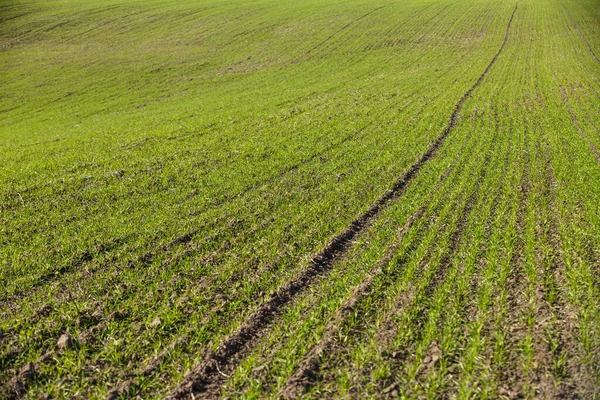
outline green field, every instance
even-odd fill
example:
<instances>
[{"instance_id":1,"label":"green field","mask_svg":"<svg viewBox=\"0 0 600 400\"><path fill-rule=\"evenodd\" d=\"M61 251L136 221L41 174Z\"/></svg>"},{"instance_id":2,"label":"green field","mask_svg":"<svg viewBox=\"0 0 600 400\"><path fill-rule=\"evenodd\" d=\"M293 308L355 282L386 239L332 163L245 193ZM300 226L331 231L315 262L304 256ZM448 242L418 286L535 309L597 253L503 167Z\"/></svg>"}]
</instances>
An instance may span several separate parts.
<instances>
[{"instance_id":1,"label":"green field","mask_svg":"<svg viewBox=\"0 0 600 400\"><path fill-rule=\"evenodd\" d=\"M600 399L600 3L596 0L286 0L79 0L3 0L0 9L0 398L396 398L563 398Z\"/></svg>"}]
</instances>

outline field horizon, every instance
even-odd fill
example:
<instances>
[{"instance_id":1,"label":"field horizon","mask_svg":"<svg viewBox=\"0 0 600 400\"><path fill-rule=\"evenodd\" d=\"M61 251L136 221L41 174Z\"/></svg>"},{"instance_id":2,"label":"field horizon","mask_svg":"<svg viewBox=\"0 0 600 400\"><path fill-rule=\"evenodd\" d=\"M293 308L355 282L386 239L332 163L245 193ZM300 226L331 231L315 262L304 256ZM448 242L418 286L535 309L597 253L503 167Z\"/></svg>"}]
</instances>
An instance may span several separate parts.
<instances>
[{"instance_id":1,"label":"field horizon","mask_svg":"<svg viewBox=\"0 0 600 400\"><path fill-rule=\"evenodd\" d=\"M0 398L159 398L178 399L217 398L429 398L496 399L539 398L600 399L600 6L597 0L412 0L400 1L335 0L277 1L8 0L0 5L0 290Z\"/></svg>"}]
</instances>

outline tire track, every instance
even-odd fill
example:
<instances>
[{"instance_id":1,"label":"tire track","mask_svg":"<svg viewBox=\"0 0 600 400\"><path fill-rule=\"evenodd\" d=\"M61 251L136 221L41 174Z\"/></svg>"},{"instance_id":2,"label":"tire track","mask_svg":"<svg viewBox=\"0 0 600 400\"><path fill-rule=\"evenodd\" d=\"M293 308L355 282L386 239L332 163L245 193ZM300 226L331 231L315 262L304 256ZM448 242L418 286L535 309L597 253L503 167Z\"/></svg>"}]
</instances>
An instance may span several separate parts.
<instances>
[{"instance_id":1,"label":"tire track","mask_svg":"<svg viewBox=\"0 0 600 400\"><path fill-rule=\"evenodd\" d=\"M173 399L194 398L196 393L205 396L217 396L226 373L234 370L238 360L250 349L275 317L294 299L317 281L317 279L329 271L341 259L347 254L357 236L371 227L383 210L402 196L406 188L427 162L435 157L447 137L456 127L463 105L473 92L484 80L504 49L508 41L510 29L517 9L516 4L507 23L504 39L499 49L477 80L458 100L446 126L442 132L431 144L418 161L414 164L397 180L395 184L371 205L364 213L359 216L341 233L330 241L328 245L312 258L309 266L296 278L285 284L260 307L247 318L245 322L222 343L216 351L210 352L204 360L195 366L167 398Z\"/></svg>"},{"instance_id":2,"label":"tire track","mask_svg":"<svg viewBox=\"0 0 600 400\"><path fill-rule=\"evenodd\" d=\"M131 268L138 264L137 268L147 267L151 264L155 256L168 251L180 244L191 243L183 252L177 254L163 266L166 266L180 258L191 256L209 241L215 241L226 232L230 231L232 227L232 220L214 234L209 235L199 242L192 241L197 235L206 230L207 226L201 228L194 228L169 242L148 251L124 263L124 267ZM279 180L291 173L310 163L322 155L339 148L349 142L360 139L365 130L374 124L374 119L352 132L338 141L334 142L307 158L300 160L291 166L287 166L273 177L255 183L241 193L221 199L212 205L217 208L238 199L247 198L248 194ZM88 266L87 262L92 260L89 254L96 252L94 247L72 257L75 261L84 255L88 256L76 264L71 260L56 270L50 271L36 279L34 284L27 288L19 289L3 300L0 295L0 308L6 305L20 300L45 284L56 280L65 273L73 272L77 267ZM406 126L410 126L422 111L427 106L443 92L440 92L421 106L416 115ZM103 253L112 250L117 247L105 245L100 247ZM98 270L91 271L92 277L105 268L101 265ZM245 234L246 238L255 233L256 227L250 232ZM211 229L216 226L218 221L214 221L209 225ZM403 112L408 108L408 103L398 111ZM112 240L109 244L114 241L123 242L123 238ZM415 92L406 98L410 99L418 93ZM215 251L206 257L214 258ZM240 236L244 232L238 232L235 237ZM219 250L223 250L225 243Z\"/></svg>"},{"instance_id":3,"label":"tire track","mask_svg":"<svg viewBox=\"0 0 600 400\"><path fill-rule=\"evenodd\" d=\"M562 8L564 9L570 20L577 32L579 36L586 46L588 51L598 64L600 64L600 59L596 54L591 47L589 43L585 38L583 34L577 25L570 12L565 6L561 3Z\"/></svg>"},{"instance_id":4,"label":"tire track","mask_svg":"<svg viewBox=\"0 0 600 400\"><path fill-rule=\"evenodd\" d=\"M200 231L198 227L178 237L167 243L140 255L124 263L118 264L114 259L108 263L118 270L125 268L140 268L150 266L156 256L169 251L181 244L191 243L190 247L185 247L181 253L177 253L163 262L162 269L181 258L195 253L207 241L217 241L217 237L230 230L239 223L243 222L234 218L226 225L225 230L218 231L215 235L211 234L198 243L192 241ZM202 279L199 285L206 289L210 284L212 293L225 290L224 285L231 285L242 279L247 279L243 271L225 282L217 282L217 286L213 288L213 282L217 281L217 276L213 276ZM233 244L226 240L220 247L204 257L200 263L210 262L207 260L215 260L219 254L229 249ZM255 276L264 270L269 270L276 264L279 259L286 255L287 250L282 252L273 260L268 262L259 272L255 272ZM370 121L366 125L352 133L342 141L356 140L358 135L374 122ZM258 226L254 226L245 236L253 236L258 229L262 229L273 220L265 219ZM226 296L219 300L220 305L216 305L211 308L210 315L216 310L221 309L228 300ZM417 115L432 101L440 95L438 94L427 102L418 110ZM105 268L101 266L98 270L90 271L89 279ZM45 337L54 337L56 333L40 332ZM241 236L243 232L236 232L235 237ZM298 260L301 255L296 255L293 259ZM406 109L407 105L398 111L402 112ZM337 148L341 143L332 145ZM188 318L192 311L185 314ZM250 276L250 282L256 282ZM412 97L417 93L413 93L408 98ZM412 118L409 127L414 120ZM49 314L43 316L48 318ZM4 304L0 300L0 305ZM206 316L203 321L207 320Z\"/></svg>"},{"instance_id":5,"label":"tire track","mask_svg":"<svg viewBox=\"0 0 600 400\"><path fill-rule=\"evenodd\" d=\"M365 124L339 140L331 143L307 158L302 159L291 165L287 166L269 178L258 181L248 187L242 192L233 195L225 196L219 199L212 204L212 208L219 208L236 200L248 197L249 193L252 193L263 187L279 180L293 172L310 163L322 155L337 149L348 143L359 139L366 129L373 125L374 119ZM20 300L27 294L48 282L55 280L64 273L72 272L73 266L67 264L60 267L56 270L50 271L37 278L34 284L27 288L20 289L4 300L0 296L0 306L5 302L11 302ZM441 94L441 92L430 99L416 112L418 116L426 106L427 106ZM183 234L183 237L194 236L200 233L201 229L195 228L187 233ZM141 256L137 261L144 260L150 256L159 253L155 250L151 250L148 254ZM407 96L408 100L417 94L417 91ZM410 103L407 103L399 112L404 112ZM182 242L189 242L193 237L190 237ZM88 253L94 250L93 248L83 252ZM131 260L128 265L132 265L136 260ZM137 175L140 172L136 171L133 176ZM83 261L91 261L90 257ZM160 251L166 251L161 246ZM166 244L170 249L170 243ZM149 263L143 262L144 266ZM77 254L72 257L77 258ZM194 251L193 248L190 253Z\"/></svg>"},{"instance_id":6,"label":"tire track","mask_svg":"<svg viewBox=\"0 0 600 400\"><path fill-rule=\"evenodd\" d=\"M395 239L388 247L384 255L368 273L358 286L354 290L348 299L337 311L334 319L328 323L320 341L313 346L306 354L296 370L287 380L285 384L279 391L277 396L283 398L298 398L306 388L314 383L315 377L321 369L321 361L322 355L332 353L336 346L336 333L340 331L347 318L358 309L361 301L373 294L372 286L376 278L384 272L384 268L390 262L402 243L406 234L417 220L422 217L429 205L433 194L438 192L442 184L453 170L458 160L458 157L446 170L440 178L436 186L427 199L413 214L409 216L404 226L398 229Z\"/></svg>"},{"instance_id":7,"label":"tire track","mask_svg":"<svg viewBox=\"0 0 600 400\"><path fill-rule=\"evenodd\" d=\"M270 270L277 264L278 260L289 254L289 248L281 251L276 258L270 261L265 265L254 271L254 275L247 275L245 269L231 278L226 282L218 282L215 276L208 278L206 282L203 282L203 287L208 287L210 284L212 292L223 293L225 289L224 285L233 285L242 280L249 280L249 285L258 284L257 279L261 274L262 272ZM202 318L205 322L208 318L215 310L222 309L226 303L228 303L233 299L229 299L227 295L225 295L219 300L219 304L214 306L209 313ZM453 170L459 159L455 159L449 168L447 168L433 192L436 192L439 188L441 184L448 176L451 170ZM425 107L431 101L429 101L421 107L417 114L420 114ZM298 261L300 259L300 255L293 256L294 261ZM218 254L220 250L216 250L212 254ZM409 123L408 126L412 125L414 117ZM194 329L188 329L187 335ZM432 98L432 100L440 96L439 94ZM374 269L370 272L375 276ZM190 312L185 314L189 316ZM420 210L421 214L424 210ZM124 392L118 391L122 394ZM389 248L388 253L391 251Z\"/></svg>"},{"instance_id":8,"label":"tire track","mask_svg":"<svg viewBox=\"0 0 600 400\"><path fill-rule=\"evenodd\" d=\"M344 320L355 310L358 303L362 299L370 294L372 285L376 277L382 274L384 268L391 260L394 254L402 242L405 235L412 226L415 221L421 217L425 210L424 205L410 216L404 226L399 230L393 243L389 246L384 255L379 261L373 269L369 271L366 278L355 288L350 297L337 312L335 318L326 328L323 334L323 339L313 347L306 355L296 372L291 376L283 387L278 393L278 397L287 398L297 398L301 396L301 390L306 387L309 381L313 381L315 379L309 379L316 375L320 369L320 360L322 355L329 353L334 349L336 342L336 338L335 334L340 330Z\"/></svg>"}]
</instances>

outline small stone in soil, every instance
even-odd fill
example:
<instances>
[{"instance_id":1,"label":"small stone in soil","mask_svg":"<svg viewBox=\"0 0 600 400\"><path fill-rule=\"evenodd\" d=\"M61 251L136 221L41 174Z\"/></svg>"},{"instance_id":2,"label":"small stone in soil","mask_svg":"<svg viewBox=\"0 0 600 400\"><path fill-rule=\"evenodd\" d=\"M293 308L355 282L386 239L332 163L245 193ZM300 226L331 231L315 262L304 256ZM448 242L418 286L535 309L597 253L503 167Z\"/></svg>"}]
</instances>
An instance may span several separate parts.
<instances>
[{"instance_id":1,"label":"small stone in soil","mask_svg":"<svg viewBox=\"0 0 600 400\"><path fill-rule=\"evenodd\" d=\"M65 334L61 335L57 342L57 347L61 350L63 350L73 346L74 342L74 340L70 334L68 333L63 333Z\"/></svg>"},{"instance_id":2,"label":"small stone in soil","mask_svg":"<svg viewBox=\"0 0 600 400\"><path fill-rule=\"evenodd\" d=\"M33 362L29 362L22 366L22 367L20 371L20 375L22 379L27 380L31 379L35 376L36 372L35 366Z\"/></svg>"}]
</instances>

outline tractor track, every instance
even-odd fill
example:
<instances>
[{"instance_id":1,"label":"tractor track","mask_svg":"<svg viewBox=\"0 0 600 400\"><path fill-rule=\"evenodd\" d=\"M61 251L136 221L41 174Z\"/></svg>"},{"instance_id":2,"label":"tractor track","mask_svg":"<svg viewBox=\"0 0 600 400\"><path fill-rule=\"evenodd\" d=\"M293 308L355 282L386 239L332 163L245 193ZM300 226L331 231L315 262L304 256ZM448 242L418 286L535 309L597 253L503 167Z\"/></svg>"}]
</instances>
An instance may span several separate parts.
<instances>
[{"instance_id":1,"label":"tractor track","mask_svg":"<svg viewBox=\"0 0 600 400\"><path fill-rule=\"evenodd\" d=\"M202 230L195 228L147 252L143 253L124 263L118 263L114 260L105 262L107 268L110 264L118 270L126 268L142 268L150 266L154 262L155 256L169 252L179 245L189 245L182 252L178 253L161 263L163 269L180 258L188 256L196 252L206 240L213 240L224 232L233 229L233 224L237 224L238 220L234 218L225 225L225 229L218 230L214 236L210 234L197 244L194 240ZM108 252L117 245L122 245L125 241L126 237L115 239L77 254L73 256L73 261L60 268L56 271L52 271L38 280L34 285L26 290L15 292L11 298L0 301L0 306L7 309L17 301L22 300L29 294L45 284L58 280L65 273L72 273L80 267L86 266L91 259L92 254ZM353 132L340 143L335 143L317 154L325 153L333 147L337 147L350 140L355 140L365 129L373 124L372 120ZM203 257L201 263L213 261L218 254L230 247L231 243L226 241L218 249ZM2 357L8 364L12 363L21 351L16 349ZM288 250L282 252L274 259L261 268L261 271L271 269ZM271 220L267 219L247 233L252 236L258 229L264 229ZM202 280L201 287L207 287L217 280L217 276L212 276ZM243 273L239 273L226 283L230 285L247 276ZM94 276L105 268L102 266L89 272L89 278ZM117 393L123 393L123 387L129 387L131 383L129 379L127 385L118 385ZM432 101L439 96L439 94L428 101L418 110L417 115ZM42 332L43 337L54 337L57 333ZM211 316L213 310L222 308L216 304L211 310ZM37 315L37 318L49 316L45 315ZM404 111L407 107L401 107L400 112ZM303 165L310 160L302 160ZM288 169L279 175L284 176ZM229 300L224 299L219 304ZM412 118L408 125L412 125ZM293 257L297 260L300 256ZM410 97L415 96L414 92ZM314 159L316 155L309 159Z\"/></svg>"},{"instance_id":2,"label":"tractor track","mask_svg":"<svg viewBox=\"0 0 600 400\"><path fill-rule=\"evenodd\" d=\"M385 266L391 262L403 241L406 234L417 220L421 219L429 206L433 193L437 193L455 167L458 160L457 157L441 176L438 182L426 201L412 214L408 217L406 223L398 229L394 240L388 247L383 256L367 274L345 302L336 312L335 318L328 323L320 340L307 352L296 370L287 380L285 384L278 392L278 397L291 399L300 397L303 391L314 384L321 368L323 354L330 354L336 351L337 343L336 333L341 330L347 318L359 308L362 301L374 294L372 288L376 278L384 273ZM417 241L411 245L405 253L412 253L415 249L414 245L421 242ZM386 289L389 284L383 285ZM398 265L404 264L398 261Z\"/></svg>"},{"instance_id":3,"label":"tractor track","mask_svg":"<svg viewBox=\"0 0 600 400\"><path fill-rule=\"evenodd\" d=\"M278 394L282 398L297 398L302 394L301 390L314 381L313 377L317 374L320 369L320 360L322 355L333 352L336 342L336 338L335 334L339 331L343 322L356 308L361 299L369 295L371 291L371 287L376 277L381 275L386 264L388 264L401 243L405 235L412 226L414 222L420 218L424 212L426 207L422 206L410 216L404 226L399 229L394 242L389 246L384 255L379 261L373 269L369 271L366 277L353 291L350 297L336 313L335 317L325 330L323 335L323 339L310 349L294 374L288 380Z\"/></svg>"},{"instance_id":4,"label":"tractor track","mask_svg":"<svg viewBox=\"0 0 600 400\"><path fill-rule=\"evenodd\" d=\"M227 372L234 370L239 359L252 348L277 315L300 294L310 287L348 253L355 239L362 233L371 227L383 210L402 196L406 188L427 162L435 157L445 140L457 125L463 105L473 92L484 80L508 43L510 28L518 7L516 4L507 23L504 39L499 49L477 80L458 100L446 126L442 132L430 145L424 154L397 180L395 184L371 205L364 213L359 216L341 233L332 239L326 247L313 257L308 267L299 276L285 284L243 322L239 328L226 338L216 351L210 352L204 360L195 366L168 397L172 399L195 398L197 394L204 397L215 397L219 395L221 386Z\"/></svg>"},{"instance_id":5,"label":"tractor track","mask_svg":"<svg viewBox=\"0 0 600 400\"><path fill-rule=\"evenodd\" d=\"M242 199L268 185L278 181L312 162L324 154L337 149L349 142L359 139L364 132L375 123L373 119L335 142L331 143L318 152L291 165L285 167L272 177L256 182L238 194L223 197L214 202L210 207L216 209L237 200ZM56 281L64 275L74 271L93 260L88 256L95 252L98 247L103 252L109 252L118 248L113 243L121 244L124 238L111 239L107 244L93 247L73 255L71 260L54 270L49 271L36 278L33 284L26 288L19 289L5 298L0 297L0 307L21 300L34 290L50 282ZM201 228L194 227L191 231L182 234L171 241L162 245L157 249L153 249L126 263L128 267L132 267L136 263L141 263L143 268L151 263L153 257L158 254L167 251L178 244L190 242L207 227ZM417 111L417 115L442 93L440 92L429 100ZM187 254L191 254L195 251L193 242ZM404 112L409 106L405 105L399 111ZM408 126L412 125L416 116L409 121ZM416 92L407 97L410 99L417 94ZM134 176L141 172L135 171Z\"/></svg>"},{"instance_id":6,"label":"tractor track","mask_svg":"<svg viewBox=\"0 0 600 400\"><path fill-rule=\"evenodd\" d=\"M321 370L323 361L320 356L325 354L338 353L341 349L338 345L338 339L331 336L345 327L349 316L358 312L366 299L374 300L380 298L381 292L387 290L404 272L410 258L422 241L418 239L412 240L402 252L400 257L396 258L398 250L405 241L405 237L408 232L418 220L425 220L424 225L430 227L433 219L425 215L430 205L434 193L438 193L442 185L456 168L459 159L455 158L445 170L423 204L407 218L406 223L398 228L395 237L382 256L354 289L344 304L337 309L333 320L326 323L324 332L319 341L312 346L299 362L299 366L293 375L289 376L283 387L279 389L278 396L284 398L294 398L296 394L300 396L302 390L314 384ZM416 228L413 236L418 237L428 228L423 226ZM273 389L273 382L263 382L263 392ZM355 332L361 329L354 326L351 331ZM359 325L364 326L370 322L362 321ZM458 154L463 154L464 144ZM373 285L377 285L377 290L373 289ZM390 267L392 259L394 267Z\"/></svg>"}]
</instances>

